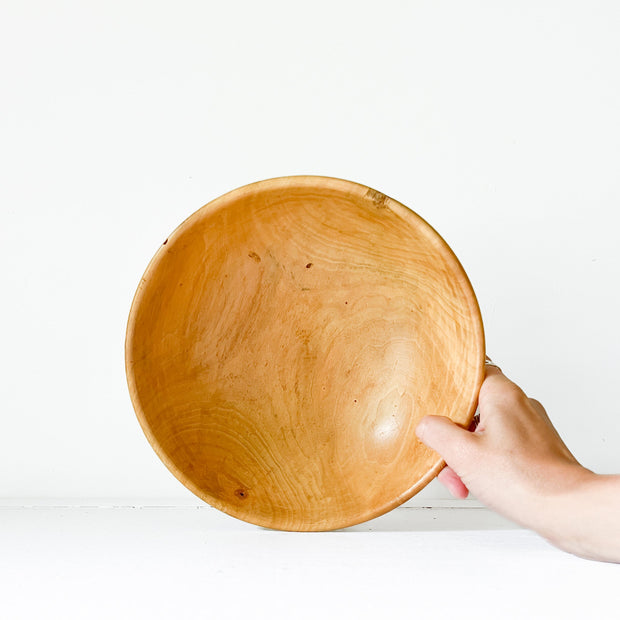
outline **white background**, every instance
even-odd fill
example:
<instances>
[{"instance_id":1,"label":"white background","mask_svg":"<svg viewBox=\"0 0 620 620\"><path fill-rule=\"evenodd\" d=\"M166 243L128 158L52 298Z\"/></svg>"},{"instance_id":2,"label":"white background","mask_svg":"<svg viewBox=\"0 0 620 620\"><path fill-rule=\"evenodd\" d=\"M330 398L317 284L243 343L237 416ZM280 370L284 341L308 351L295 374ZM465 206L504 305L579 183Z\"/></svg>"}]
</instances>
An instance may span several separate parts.
<instances>
[{"instance_id":1,"label":"white background","mask_svg":"<svg viewBox=\"0 0 620 620\"><path fill-rule=\"evenodd\" d=\"M619 365L620 261L617 232L620 221L620 5L615 2L311 2L43 2L3 0L0 21L0 326L0 498L166 498L181 501L191 497L156 458L135 420L125 383L123 349L125 325L133 293L151 256L173 228L204 203L233 188L260 179L289 174L321 174L354 180L378 189L417 211L444 236L464 265L480 301L490 355L530 394L542 401L574 454L587 466L599 472L620 471ZM430 500L447 497L437 483L423 491Z\"/></svg>"}]
</instances>

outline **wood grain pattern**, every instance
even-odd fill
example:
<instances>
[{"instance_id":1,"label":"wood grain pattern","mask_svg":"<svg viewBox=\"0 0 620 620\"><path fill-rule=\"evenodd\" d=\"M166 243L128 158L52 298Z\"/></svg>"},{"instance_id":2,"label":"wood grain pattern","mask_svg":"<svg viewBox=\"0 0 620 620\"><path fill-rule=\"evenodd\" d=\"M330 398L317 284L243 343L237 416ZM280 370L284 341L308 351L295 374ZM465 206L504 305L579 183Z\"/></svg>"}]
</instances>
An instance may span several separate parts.
<instances>
[{"instance_id":1,"label":"wood grain pattern","mask_svg":"<svg viewBox=\"0 0 620 620\"><path fill-rule=\"evenodd\" d=\"M396 201L368 187L338 179L306 176L272 179L243 187L212 201L180 225L156 252L141 281L130 312L126 341L126 367L131 399L144 432L160 458L178 479L203 500L233 516L267 527L290 530L321 530L341 528L378 516L402 503L426 485L444 466L439 456L418 441L413 430L422 416L431 413L446 415L466 427L472 418L484 370L484 335L479 309L467 276L449 247L424 220Z\"/></svg>"}]
</instances>

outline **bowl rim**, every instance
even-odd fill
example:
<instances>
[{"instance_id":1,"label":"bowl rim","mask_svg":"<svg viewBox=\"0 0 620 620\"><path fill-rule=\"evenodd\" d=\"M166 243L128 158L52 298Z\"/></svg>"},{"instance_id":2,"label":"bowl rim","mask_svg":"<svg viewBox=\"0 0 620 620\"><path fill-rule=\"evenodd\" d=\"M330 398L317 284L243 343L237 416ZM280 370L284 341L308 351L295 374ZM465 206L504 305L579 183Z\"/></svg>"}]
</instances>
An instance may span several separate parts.
<instances>
[{"instance_id":1,"label":"bowl rim","mask_svg":"<svg viewBox=\"0 0 620 620\"><path fill-rule=\"evenodd\" d=\"M210 201L192 213L175 228L158 248L148 264L139 282L130 307L124 344L126 378L131 401L140 426L149 443L169 471L188 489L203 501L229 515L249 523L271 529L283 531L329 531L353 526L383 515L406 502L430 483L447 464L438 454L434 463L423 476L397 497L378 506L371 506L354 517L346 519L333 519L328 516L319 522L313 522L297 528L277 527L275 521L254 516L251 511L238 510L233 506L206 492L193 483L189 478L170 458L149 426L139 397L133 369L132 346L136 323L137 309L142 301L145 288L167 251L166 245L208 214L224 208L245 196L267 190L294 187L321 187L353 193L361 198L370 199L377 208L388 208L406 223L417 226L436 247L450 257L453 263L452 273L460 282L462 290L466 292L470 315L473 319L479 361L476 379L472 387L465 429L469 426L476 411L479 391L485 376L485 334L479 305L472 285L462 265L452 249L439 233L421 216L400 202L368 186L341 178L318 175L294 175L275 177L250 183L231 190Z\"/></svg>"}]
</instances>

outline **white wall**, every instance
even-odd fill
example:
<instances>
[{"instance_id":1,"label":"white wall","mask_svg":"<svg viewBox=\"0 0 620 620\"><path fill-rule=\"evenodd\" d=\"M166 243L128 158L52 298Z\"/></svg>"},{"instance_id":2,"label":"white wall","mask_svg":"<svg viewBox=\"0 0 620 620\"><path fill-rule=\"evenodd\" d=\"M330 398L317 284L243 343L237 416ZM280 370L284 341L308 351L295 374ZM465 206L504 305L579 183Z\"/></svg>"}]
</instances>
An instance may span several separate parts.
<instances>
[{"instance_id":1,"label":"white wall","mask_svg":"<svg viewBox=\"0 0 620 620\"><path fill-rule=\"evenodd\" d=\"M47 2L3 1L0 20L0 210L0 322L2 329L0 372L0 497L188 498L189 494L164 468L144 438L133 413L124 378L123 339L130 302L145 265L168 233L190 213L224 192L251 181L288 174L322 174L355 180L387 193L420 213L448 240L468 272L481 303L490 354L548 410L573 452L588 466L600 472L620 471L620 405L616 394L619 374L620 256L617 240L620 199L620 5L614 1L550 2L237 2ZM424 491L431 498L447 497L435 483Z\"/></svg>"}]
</instances>

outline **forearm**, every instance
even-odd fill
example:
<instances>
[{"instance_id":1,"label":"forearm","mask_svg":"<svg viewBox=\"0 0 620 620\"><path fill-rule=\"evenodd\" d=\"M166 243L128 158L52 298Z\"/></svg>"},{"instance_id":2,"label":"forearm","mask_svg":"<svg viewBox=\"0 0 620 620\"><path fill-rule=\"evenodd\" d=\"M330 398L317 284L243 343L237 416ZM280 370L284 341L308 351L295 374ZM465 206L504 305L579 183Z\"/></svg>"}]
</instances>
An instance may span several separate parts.
<instances>
[{"instance_id":1,"label":"forearm","mask_svg":"<svg viewBox=\"0 0 620 620\"><path fill-rule=\"evenodd\" d=\"M583 474L573 488L545 499L546 510L542 511L545 517L536 529L553 544L567 551L586 558L612 562L620 562L620 475L598 475L583 469Z\"/></svg>"}]
</instances>

